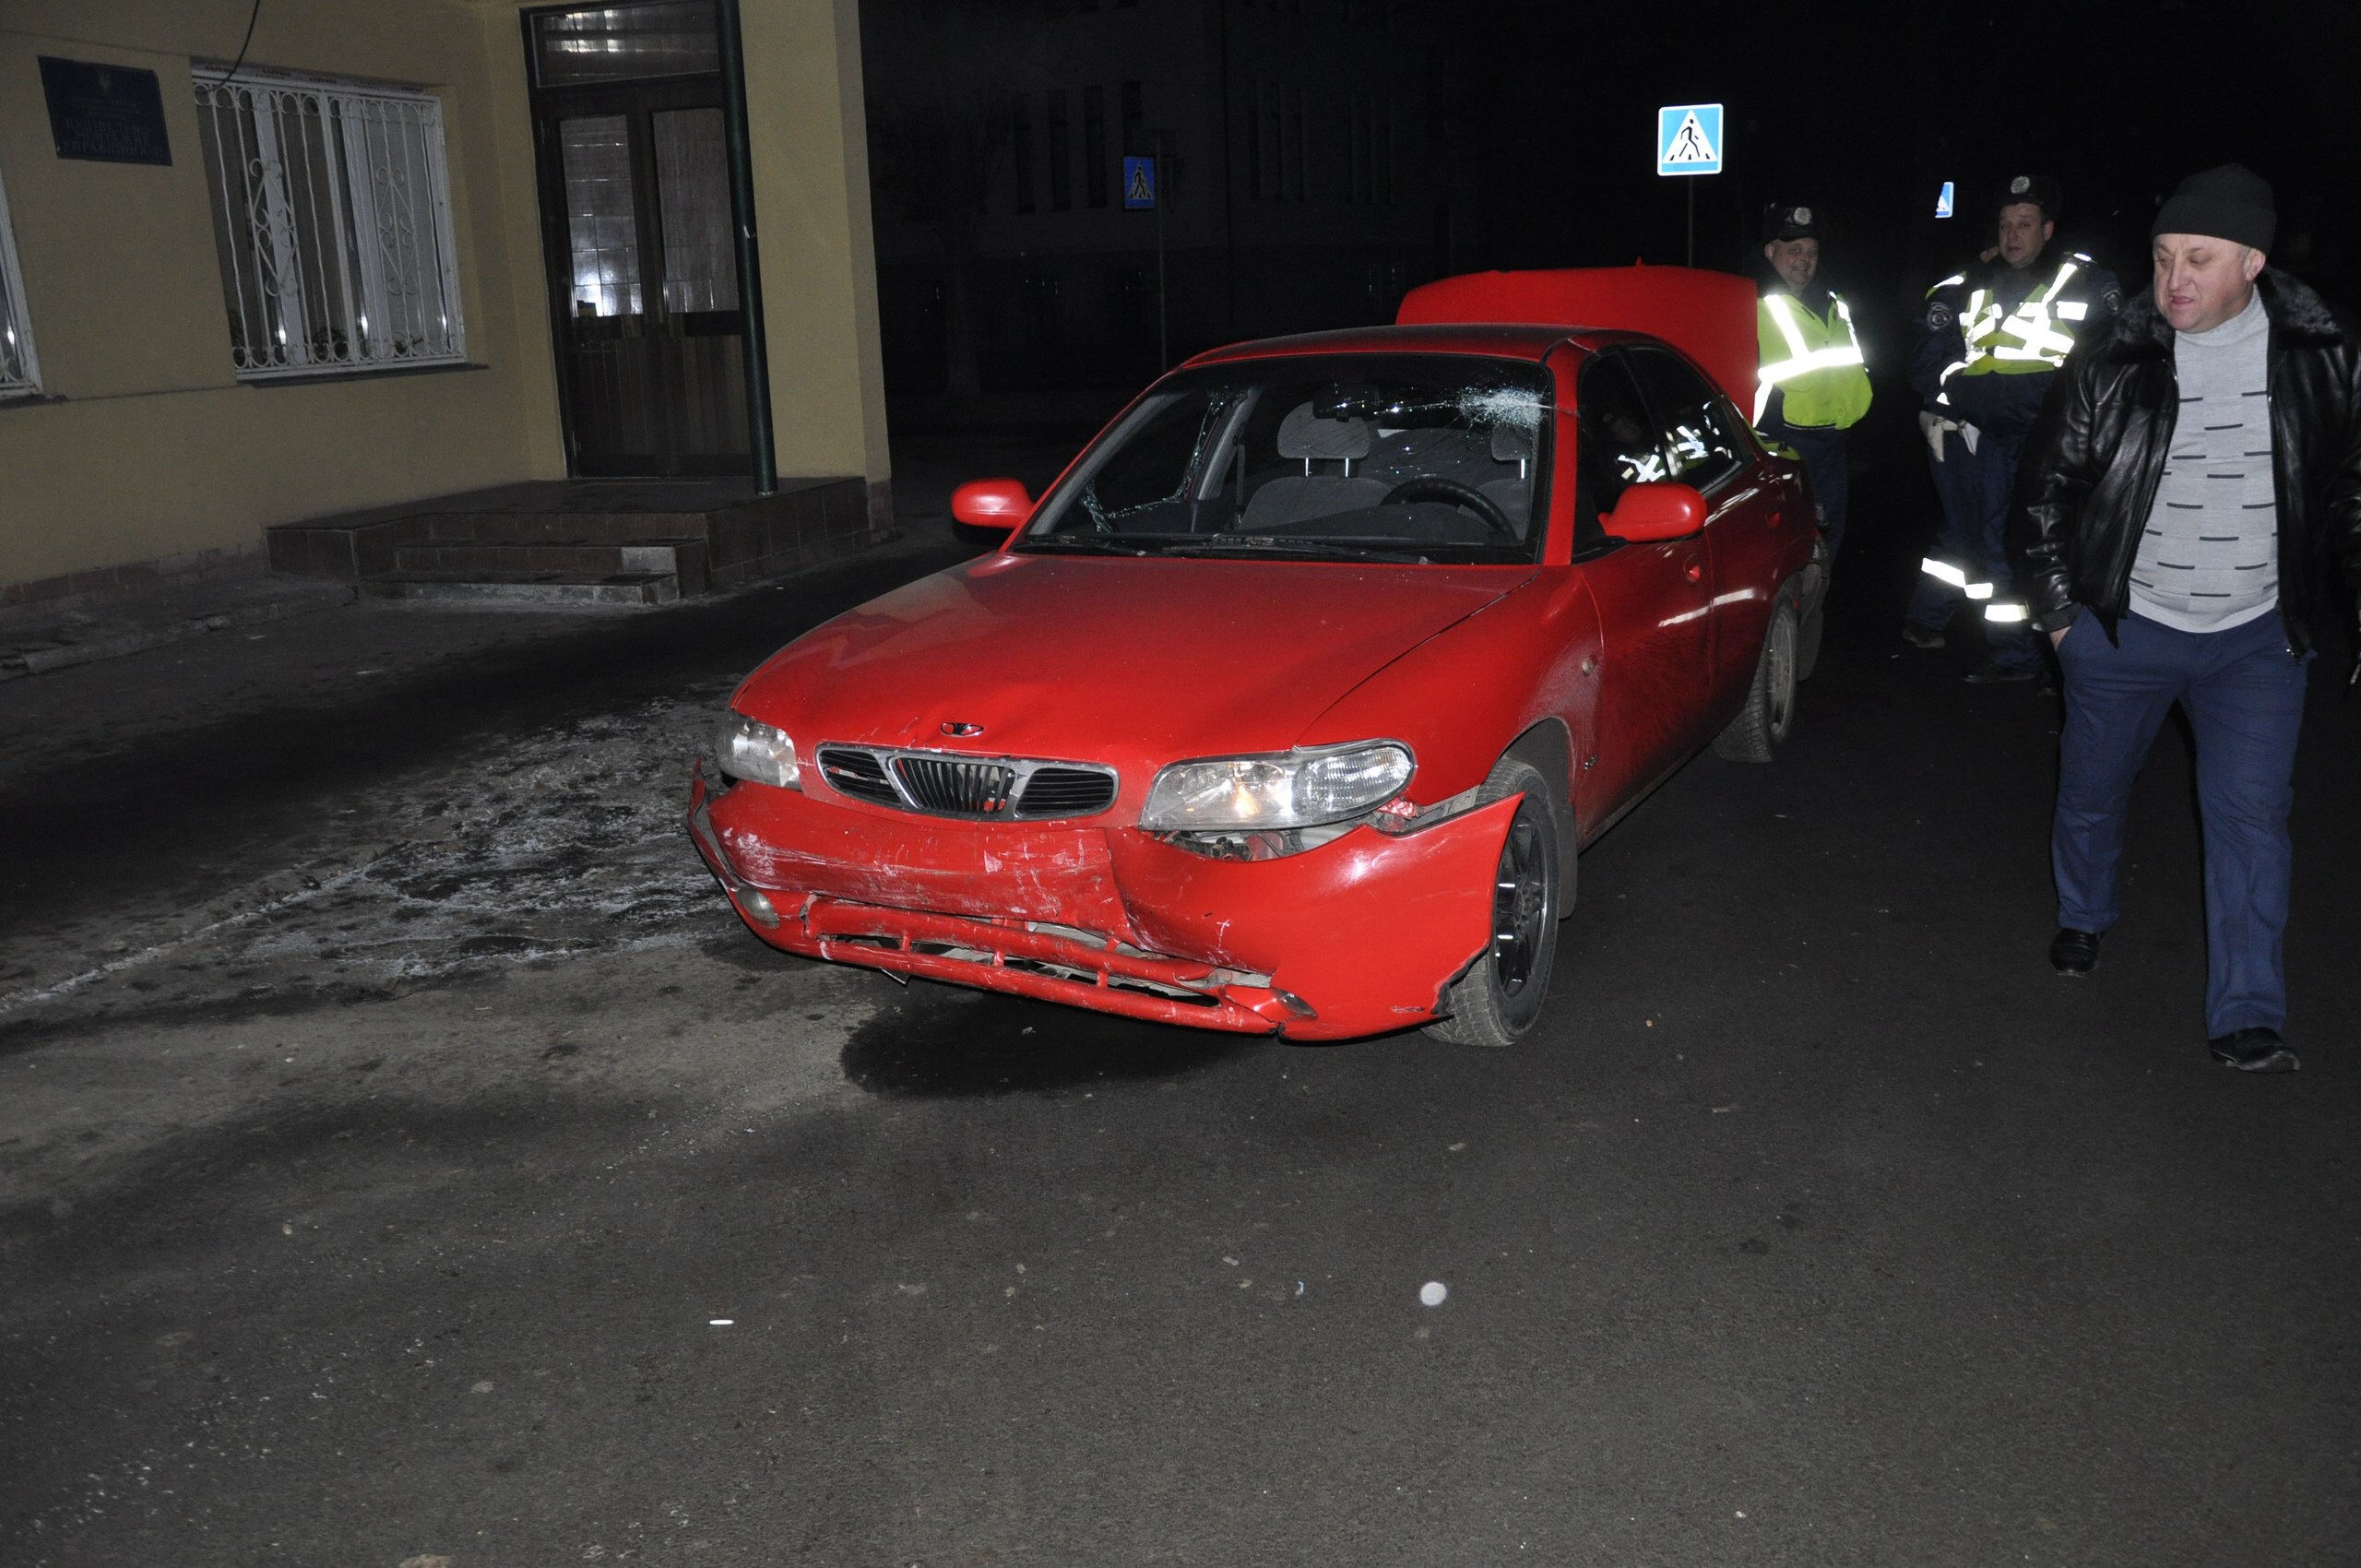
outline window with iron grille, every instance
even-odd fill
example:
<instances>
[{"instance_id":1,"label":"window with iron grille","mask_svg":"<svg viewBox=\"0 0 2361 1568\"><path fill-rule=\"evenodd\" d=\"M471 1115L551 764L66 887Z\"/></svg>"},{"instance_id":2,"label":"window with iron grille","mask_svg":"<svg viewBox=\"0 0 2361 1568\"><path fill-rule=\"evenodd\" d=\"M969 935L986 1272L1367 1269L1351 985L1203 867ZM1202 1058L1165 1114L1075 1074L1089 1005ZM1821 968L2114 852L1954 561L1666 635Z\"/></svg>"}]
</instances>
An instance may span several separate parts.
<instances>
[{"instance_id":1,"label":"window with iron grille","mask_svg":"<svg viewBox=\"0 0 2361 1568\"><path fill-rule=\"evenodd\" d=\"M195 87L236 374L250 379L460 362L465 354L439 101L428 93L392 88L240 72L233 77L198 68Z\"/></svg>"},{"instance_id":2,"label":"window with iron grille","mask_svg":"<svg viewBox=\"0 0 2361 1568\"><path fill-rule=\"evenodd\" d=\"M40 391L38 368L24 303L24 294L4 186L0 188L0 398L28 395Z\"/></svg>"}]
</instances>

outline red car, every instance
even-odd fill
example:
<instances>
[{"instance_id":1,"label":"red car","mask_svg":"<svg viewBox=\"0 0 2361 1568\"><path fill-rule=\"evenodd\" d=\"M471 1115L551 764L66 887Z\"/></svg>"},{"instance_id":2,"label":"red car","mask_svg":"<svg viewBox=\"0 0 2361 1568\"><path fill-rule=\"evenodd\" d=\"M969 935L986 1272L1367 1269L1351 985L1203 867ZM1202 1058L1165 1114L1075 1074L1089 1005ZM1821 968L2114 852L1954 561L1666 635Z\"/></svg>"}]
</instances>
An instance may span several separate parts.
<instances>
[{"instance_id":1,"label":"red car","mask_svg":"<svg viewBox=\"0 0 2361 1568\"><path fill-rule=\"evenodd\" d=\"M1766 760L1787 733L1821 576L1812 508L1796 467L1767 455L1727 394L1754 375L1753 291L1740 279L1667 267L1453 278L1413 292L1395 326L1249 343L1202 354L1157 382L1097 436L1036 505L1014 480L963 485L955 516L1013 529L1004 548L845 612L780 650L739 687L718 740L718 779L694 782L689 824L701 852L755 935L784 951L1194 1027L1326 1040L1421 1026L1452 1039L1505 1045L1541 1017L1559 923L1573 905L1575 854L1709 742L1729 756Z\"/></svg>"}]
</instances>

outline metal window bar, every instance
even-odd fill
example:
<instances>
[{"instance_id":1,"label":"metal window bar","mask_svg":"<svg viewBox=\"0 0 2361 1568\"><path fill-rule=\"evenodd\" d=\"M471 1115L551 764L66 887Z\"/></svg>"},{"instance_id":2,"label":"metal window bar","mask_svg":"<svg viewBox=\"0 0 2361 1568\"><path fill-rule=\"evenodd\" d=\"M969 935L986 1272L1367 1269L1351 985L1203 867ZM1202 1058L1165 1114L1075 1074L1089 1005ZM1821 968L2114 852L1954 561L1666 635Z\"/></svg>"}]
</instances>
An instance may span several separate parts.
<instances>
[{"instance_id":1,"label":"metal window bar","mask_svg":"<svg viewBox=\"0 0 2361 1568\"><path fill-rule=\"evenodd\" d=\"M431 94L242 73L234 82L201 67L194 76L236 374L244 379L462 361L465 353L440 104Z\"/></svg>"},{"instance_id":2,"label":"metal window bar","mask_svg":"<svg viewBox=\"0 0 2361 1568\"><path fill-rule=\"evenodd\" d=\"M0 398L28 395L40 391L39 368L24 303L25 297L4 185L0 187Z\"/></svg>"}]
</instances>

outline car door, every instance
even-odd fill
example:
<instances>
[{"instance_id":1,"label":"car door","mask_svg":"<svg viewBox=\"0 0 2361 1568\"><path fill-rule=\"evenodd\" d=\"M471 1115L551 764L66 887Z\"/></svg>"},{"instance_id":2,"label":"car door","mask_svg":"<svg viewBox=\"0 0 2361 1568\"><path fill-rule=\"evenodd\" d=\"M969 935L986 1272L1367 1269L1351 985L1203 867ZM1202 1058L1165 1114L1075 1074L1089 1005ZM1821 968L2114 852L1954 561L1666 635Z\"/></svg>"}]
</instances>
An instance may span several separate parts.
<instances>
[{"instance_id":1,"label":"car door","mask_svg":"<svg viewBox=\"0 0 2361 1568\"><path fill-rule=\"evenodd\" d=\"M1630 485L1671 478L1668 458L1657 424L1628 366L1629 350L1609 350L1594 356L1582 367L1576 388L1576 558L1596 605L1602 646L1595 733L1584 743L1575 790L1577 813L1585 824L1603 824L1691 754L1705 739L1711 576L1708 541L1703 534L1659 543L1622 544L1607 537L1604 520Z\"/></svg>"},{"instance_id":2,"label":"car door","mask_svg":"<svg viewBox=\"0 0 2361 1568\"><path fill-rule=\"evenodd\" d=\"M1651 409L1667 454L1669 476L1700 491L1709 506L1703 538L1709 588L1706 620L1714 688L1709 709L1734 710L1753 673L1766 630L1786 541L1778 508L1754 481L1754 452L1726 398L1687 362L1661 348L1637 348L1630 352L1631 366Z\"/></svg>"}]
</instances>

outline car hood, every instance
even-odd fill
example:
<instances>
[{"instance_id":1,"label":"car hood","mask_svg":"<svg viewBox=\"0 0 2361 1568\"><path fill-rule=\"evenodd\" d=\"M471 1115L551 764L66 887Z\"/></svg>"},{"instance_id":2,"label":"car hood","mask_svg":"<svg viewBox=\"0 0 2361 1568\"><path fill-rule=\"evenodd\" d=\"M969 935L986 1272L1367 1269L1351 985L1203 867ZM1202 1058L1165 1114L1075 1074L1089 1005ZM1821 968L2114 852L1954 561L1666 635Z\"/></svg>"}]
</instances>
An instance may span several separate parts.
<instances>
[{"instance_id":1,"label":"car hood","mask_svg":"<svg viewBox=\"0 0 2361 1568\"><path fill-rule=\"evenodd\" d=\"M1288 750L1331 705L1396 658L1532 579L1533 567L1412 566L997 554L917 581L823 624L777 653L742 684L733 706L787 731L803 752L830 741L1135 766L1201 754Z\"/></svg>"}]
</instances>

